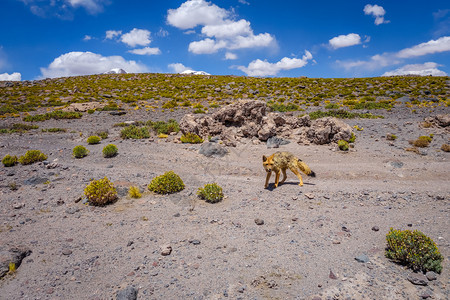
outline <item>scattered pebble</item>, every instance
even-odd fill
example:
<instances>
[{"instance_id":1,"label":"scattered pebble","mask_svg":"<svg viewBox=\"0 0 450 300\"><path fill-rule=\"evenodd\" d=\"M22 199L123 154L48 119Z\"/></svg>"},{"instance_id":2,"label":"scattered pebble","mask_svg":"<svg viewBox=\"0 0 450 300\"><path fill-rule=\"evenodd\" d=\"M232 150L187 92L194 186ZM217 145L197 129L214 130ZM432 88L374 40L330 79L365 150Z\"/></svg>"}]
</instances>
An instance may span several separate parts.
<instances>
[{"instance_id":1,"label":"scattered pebble","mask_svg":"<svg viewBox=\"0 0 450 300\"><path fill-rule=\"evenodd\" d=\"M368 256L364 254L360 255L356 257L355 256L355 260L361 263L366 263L370 261L368 260L370 260Z\"/></svg>"},{"instance_id":2,"label":"scattered pebble","mask_svg":"<svg viewBox=\"0 0 450 300\"><path fill-rule=\"evenodd\" d=\"M170 255L172 251L172 247L169 245L165 245L161 247L161 255L166 256Z\"/></svg>"},{"instance_id":3,"label":"scattered pebble","mask_svg":"<svg viewBox=\"0 0 450 300\"><path fill-rule=\"evenodd\" d=\"M372 229L372 231L378 232L379 231L379 227L377 226L373 226Z\"/></svg>"},{"instance_id":4,"label":"scattered pebble","mask_svg":"<svg viewBox=\"0 0 450 300\"><path fill-rule=\"evenodd\" d=\"M427 286L428 284L428 280L426 276L420 273L416 273L412 272L407 276L407 278L412 284L417 285Z\"/></svg>"},{"instance_id":5,"label":"scattered pebble","mask_svg":"<svg viewBox=\"0 0 450 300\"><path fill-rule=\"evenodd\" d=\"M329 273L329 278L335 280L338 278L332 271L331 269Z\"/></svg>"},{"instance_id":6,"label":"scattered pebble","mask_svg":"<svg viewBox=\"0 0 450 300\"><path fill-rule=\"evenodd\" d=\"M258 218L253 221L258 225L263 225L264 224L264 220Z\"/></svg>"},{"instance_id":7,"label":"scattered pebble","mask_svg":"<svg viewBox=\"0 0 450 300\"><path fill-rule=\"evenodd\" d=\"M437 275L436 273L432 271L428 271L426 274L426 278L430 281L433 281L437 279Z\"/></svg>"},{"instance_id":8,"label":"scattered pebble","mask_svg":"<svg viewBox=\"0 0 450 300\"><path fill-rule=\"evenodd\" d=\"M62 254L67 256L73 253L72 252L70 249L63 249L62 252Z\"/></svg>"},{"instance_id":9,"label":"scattered pebble","mask_svg":"<svg viewBox=\"0 0 450 300\"><path fill-rule=\"evenodd\" d=\"M125 288L125 289L117 291L116 296L116 300L136 300L137 298L138 291L135 287L131 286L129 286Z\"/></svg>"}]
</instances>

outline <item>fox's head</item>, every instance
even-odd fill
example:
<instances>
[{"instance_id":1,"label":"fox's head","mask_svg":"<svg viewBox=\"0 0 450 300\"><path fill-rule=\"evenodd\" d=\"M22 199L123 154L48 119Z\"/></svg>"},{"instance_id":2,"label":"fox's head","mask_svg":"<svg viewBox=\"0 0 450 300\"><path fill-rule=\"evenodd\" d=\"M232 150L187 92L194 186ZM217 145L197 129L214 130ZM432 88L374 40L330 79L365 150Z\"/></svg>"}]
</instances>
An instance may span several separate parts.
<instances>
[{"instance_id":1,"label":"fox's head","mask_svg":"<svg viewBox=\"0 0 450 300\"><path fill-rule=\"evenodd\" d=\"M274 164L273 157L273 156L268 157L264 156L263 157L263 166L266 171L267 172L271 172L273 169Z\"/></svg>"}]
</instances>

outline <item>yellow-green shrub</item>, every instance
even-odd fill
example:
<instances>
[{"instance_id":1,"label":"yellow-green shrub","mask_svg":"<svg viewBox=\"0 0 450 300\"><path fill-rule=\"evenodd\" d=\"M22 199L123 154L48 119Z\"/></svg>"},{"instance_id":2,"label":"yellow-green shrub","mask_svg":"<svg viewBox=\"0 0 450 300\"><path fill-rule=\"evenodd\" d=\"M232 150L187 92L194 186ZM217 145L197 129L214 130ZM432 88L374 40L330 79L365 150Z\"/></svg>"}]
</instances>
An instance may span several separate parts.
<instances>
[{"instance_id":1,"label":"yellow-green shrub","mask_svg":"<svg viewBox=\"0 0 450 300\"><path fill-rule=\"evenodd\" d=\"M348 151L349 147L349 145L347 141L343 140L339 140L338 142L338 146L340 150L344 151Z\"/></svg>"},{"instance_id":2,"label":"yellow-green shrub","mask_svg":"<svg viewBox=\"0 0 450 300\"><path fill-rule=\"evenodd\" d=\"M202 143L203 141L203 139L199 136L197 134L191 133L185 133L187 134L183 134L180 138L180 141L183 143L189 143L193 144Z\"/></svg>"},{"instance_id":3,"label":"yellow-green shrub","mask_svg":"<svg viewBox=\"0 0 450 300\"><path fill-rule=\"evenodd\" d=\"M207 202L211 203L215 203L220 202L223 198L224 196L222 188L217 184L215 183L211 183L213 184L206 184L203 188L199 188L197 192L197 195L202 199L203 199Z\"/></svg>"},{"instance_id":4,"label":"yellow-green shrub","mask_svg":"<svg viewBox=\"0 0 450 300\"><path fill-rule=\"evenodd\" d=\"M80 145L73 147L73 156L76 158L82 158L88 155L89 151L89 150L84 147L85 146Z\"/></svg>"},{"instance_id":5,"label":"yellow-green shrub","mask_svg":"<svg viewBox=\"0 0 450 300\"><path fill-rule=\"evenodd\" d=\"M148 186L149 190L159 194L170 194L178 192L184 189L185 186L181 178L177 174L172 171L168 171L162 175L153 178L151 182Z\"/></svg>"},{"instance_id":6,"label":"yellow-green shrub","mask_svg":"<svg viewBox=\"0 0 450 300\"><path fill-rule=\"evenodd\" d=\"M3 165L6 167L11 167L17 164L18 160L17 156L6 155L2 160Z\"/></svg>"},{"instance_id":7,"label":"yellow-green shrub","mask_svg":"<svg viewBox=\"0 0 450 300\"><path fill-rule=\"evenodd\" d=\"M26 165L41 161L43 161L47 159L47 155L46 155L39 150L28 150L25 155L19 157L18 161L23 165Z\"/></svg>"},{"instance_id":8,"label":"yellow-green shrub","mask_svg":"<svg viewBox=\"0 0 450 300\"><path fill-rule=\"evenodd\" d=\"M92 180L88 186L84 189L84 193L88 200L90 204L98 206L102 206L112 202L118 198L116 189L111 181L106 177L98 180Z\"/></svg>"},{"instance_id":9,"label":"yellow-green shrub","mask_svg":"<svg viewBox=\"0 0 450 300\"><path fill-rule=\"evenodd\" d=\"M113 156L117 155L118 149L114 144L110 144L106 146L105 146L102 151L104 157L106 158L115 157Z\"/></svg>"},{"instance_id":10,"label":"yellow-green shrub","mask_svg":"<svg viewBox=\"0 0 450 300\"><path fill-rule=\"evenodd\" d=\"M129 189L128 194L131 198L135 198L137 199L142 197L142 195L140 191L139 187L135 186L131 186Z\"/></svg>"},{"instance_id":11,"label":"yellow-green shrub","mask_svg":"<svg viewBox=\"0 0 450 300\"><path fill-rule=\"evenodd\" d=\"M429 271L433 271L440 273L442 269L441 263L443 258L433 240L425 235L421 232L416 230L412 231L408 230L395 230L391 227L389 232L386 236L387 244L386 252L385 253L386 257L409 267L415 271L420 271L424 272Z\"/></svg>"},{"instance_id":12,"label":"yellow-green shrub","mask_svg":"<svg viewBox=\"0 0 450 300\"><path fill-rule=\"evenodd\" d=\"M101 138L98 136L91 136L87 138L87 143L90 144L96 144L100 143Z\"/></svg>"}]
</instances>

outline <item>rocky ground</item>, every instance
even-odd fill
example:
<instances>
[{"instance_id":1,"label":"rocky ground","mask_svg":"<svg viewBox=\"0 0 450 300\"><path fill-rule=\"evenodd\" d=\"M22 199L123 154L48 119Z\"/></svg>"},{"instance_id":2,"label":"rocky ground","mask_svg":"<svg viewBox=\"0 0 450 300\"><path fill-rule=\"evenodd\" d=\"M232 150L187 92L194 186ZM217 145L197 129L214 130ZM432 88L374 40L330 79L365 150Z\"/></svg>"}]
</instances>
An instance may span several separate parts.
<instances>
[{"instance_id":1,"label":"rocky ground","mask_svg":"<svg viewBox=\"0 0 450 300\"><path fill-rule=\"evenodd\" d=\"M355 147L348 152L338 151L335 145L300 145L293 141L279 149L295 153L317 173L317 178L303 177L305 184L300 187L295 176L288 171L288 180L277 188L264 188L265 173L262 167L262 156L274 153L263 144L244 138L222 158L204 156L198 153L199 145L178 144L166 139L123 140L119 137L120 129L112 125L118 122L175 118L180 121L185 111L180 110L162 115L138 110L119 116L112 116L107 112L86 114L79 120L52 120L36 123L41 127L23 134L0 134L0 155L23 155L27 150L38 149L49 155L48 162L0 169L0 258L26 255L16 271L0 280L0 299L136 299L181 299L449 299L450 221L449 154L440 150L441 145L450 142L448 129L418 126L427 117L450 112L448 108L418 109L415 115L403 107L396 107L391 111L372 111L384 115L385 119L358 119L344 120L351 126L358 125L363 131L356 131ZM420 230L435 241L444 257L442 274L414 279L411 271L391 262L384 256L385 236L390 228ZM146 192L141 199L131 199L125 194L129 185L138 185L144 190L152 178L172 169L185 181L186 189L174 195L162 196ZM88 182L105 176L114 182L121 196L116 203L102 208L85 205L80 198ZM208 204L196 197L197 188L214 181L223 187L226 198L218 204ZM431 145L417 153L407 151L408 141L428 134L435 134ZM86 137L99 130L109 130L109 138L96 145L86 145ZM103 158L101 151L108 142L117 145L120 154L112 158ZM90 154L81 160L72 157L72 147L82 144L89 148ZM42 133L41 128L68 128L68 133ZM388 132L399 137L394 142L386 139ZM15 123L17 119L1 119L2 124Z\"/></svg>"}]
</instances>

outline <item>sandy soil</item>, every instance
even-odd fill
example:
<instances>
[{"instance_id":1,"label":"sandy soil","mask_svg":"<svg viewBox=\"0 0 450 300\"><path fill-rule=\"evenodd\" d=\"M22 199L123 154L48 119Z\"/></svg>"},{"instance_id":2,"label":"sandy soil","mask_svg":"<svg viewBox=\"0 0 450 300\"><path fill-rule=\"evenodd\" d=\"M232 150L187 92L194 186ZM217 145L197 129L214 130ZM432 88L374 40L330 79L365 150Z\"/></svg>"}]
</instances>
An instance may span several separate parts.
<instances>
[{"instance_id":1,"label":"sandy soil","mask_svg":"<svg viewBox=\"0 0 450 300\"><path fill-rule=\"evenodd\" d=\"M305 184L300 187L295 176L288 172L288 180L277 188L264 189L265 172L262 167L262 156L276 151L244 140L224 158L207 158L197 152L199 145L176 144L156 137L145 140L123 140L119 137L120 129L111 125L121 121L158 119L157 115L139 111L129 111L125 116L112 116L105 112L86 115L80 120L52 120L39 123L40 128L24 134L0 135L0 157L9 154L21 155L30 149L38 149L49 155L48 161L58 163L56 168L48 169L44 163L0 169L0 246L23 245L32 251L15 272L0 280L0 299L116 299L116 292L128 287L137 291L139 299L419 299L430 296L434 299L449 299L450 220L449 216L450 174L449 154L439 150L442 144L450 142L448 131L437 128L424 129L418 126L424 117L449 112L449 108L439 108L432 112L427 109L412 115L404 109L396 108L389 112L373 112L384 114L386 119L346 121L365 129L357 132L356 147L347 153L337 151L334 145L304 146L293 142L280 148L295 153L316 172L317 178L303 177ZM443 272L425 286L412 285L406 278L411 271L384 258L385 237L390 228L421 230L436 242L444 257ZM130 199L126 194L126 187L137 184L144 190L152 178L172 169L185 181L186 189L174 195L161 196L146 192L141 199ZM89 180L105 177L114 181L122 197L115 203L105 207L93 207L77 202ZM227 199L217 204L208 204L196 197L197 188L215 181L223 187ZM405 151L409 140L432 132L434 136L433 142L419 154ZM96 145L87 145L86 139L92 132L109 129L109 138ZM109 142L119 147L119 155L109 159L102 157L101 150ZM73 146L83 144L91 151L87 157L78 160L72 157ZM61 127L69 129L69 133L42 133L41 128ZM172 247L171 255L162 256L160 249L168 245ZM386 133L396 134L399 138L393 142L385 140ZM364 254L370 259L365 264L354 258ZM18 122L18 119L3 119L3 124ZM10 183L16 183L19 189L12 192ZM179 112L163 118L182 117ZM257 225L254 219L263 219L264 225Z\"/></svg>"}]
</instances>

